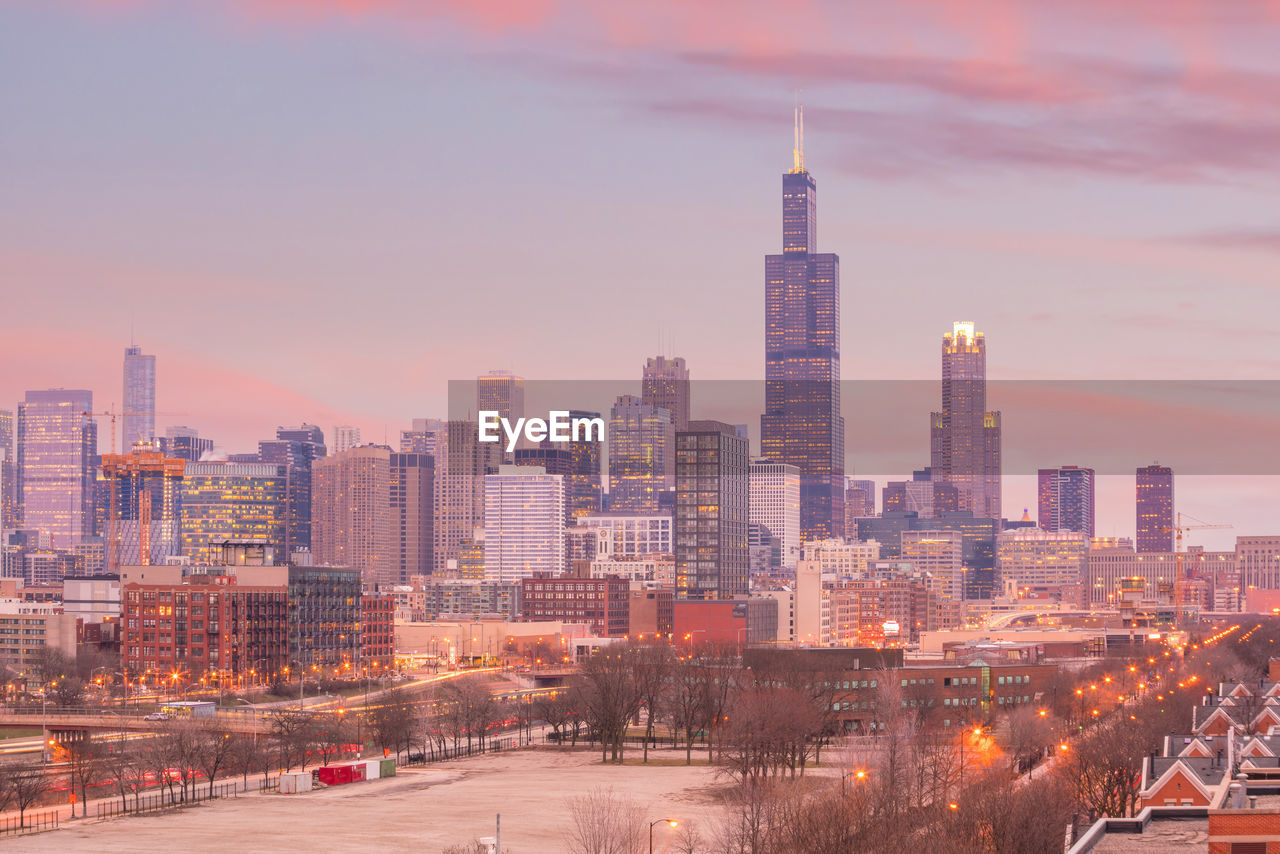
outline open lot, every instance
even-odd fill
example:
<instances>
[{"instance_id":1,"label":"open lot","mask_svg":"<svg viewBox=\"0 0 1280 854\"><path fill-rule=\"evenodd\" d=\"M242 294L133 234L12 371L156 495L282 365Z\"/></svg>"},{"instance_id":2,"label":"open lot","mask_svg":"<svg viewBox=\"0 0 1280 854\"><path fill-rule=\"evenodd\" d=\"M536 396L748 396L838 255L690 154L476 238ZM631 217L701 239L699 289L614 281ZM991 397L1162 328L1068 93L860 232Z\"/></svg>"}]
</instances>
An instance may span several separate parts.
<instances>
[{"instance_id":1,"label":"open lot","mask_svg":"<svg viewBox=\"0 0 1280 854\"><path fill-rule=\"evenodd\" d=\"M419 768L400 769L397 778L349 785L299 795L253 794L170 813L100 822L68 822L58 831L4 841L5 852L74 852L136 851L321 852L412 850L432 854L451 844L493 834L495 814L501 813L503 848L515 854L558 854L565 850L564 833L570 819L566 799L601 786L634 799L649 819L675 817L709 834L720 813L717 796L725 784L710 766L667 764L675 757L666 752L660 765L601 766L599 753L548 748L487 755ZM655 831L655 850L665 850L670 831L660 826Z\"/></svg>"}]
</instances>

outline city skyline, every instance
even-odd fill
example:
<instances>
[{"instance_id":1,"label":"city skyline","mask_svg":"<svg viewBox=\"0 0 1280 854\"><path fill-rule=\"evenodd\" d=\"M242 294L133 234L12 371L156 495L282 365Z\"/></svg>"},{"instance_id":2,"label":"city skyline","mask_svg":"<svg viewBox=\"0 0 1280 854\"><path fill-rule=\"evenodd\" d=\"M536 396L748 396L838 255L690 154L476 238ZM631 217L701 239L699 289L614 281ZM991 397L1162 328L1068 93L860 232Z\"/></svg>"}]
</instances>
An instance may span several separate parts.
<instances>
[{"instance_id":1,"label":"city skyline","mask_svg":"<svg viewBox=\"0 0 1280 854\"><path fill-rule=\"evenodd\" d=\"M399 12L378 4L316 7L307 15L247 2L157 13L154 2L115 8L68 3L12 11L0 56L19 73L55 45L93 60L96 103L85 102L84 71L68 68L24 91L1 94L31 119L0 148L24 179L11 194L0 271L23 286L27 311L6 330L0 396L11 407L28 388L92 388L101 406L121 409L118 352L133 327L137 344L160 360L161 424L193 424L229 451L249 451L279 423L358 424L367 440L389 444L413 417L444 415L444 382L506 364L523 376L630 376L663 338L698 377L760 377L758 253L775 242L776 173L788 165L792 103L801 88L809 122L808 157L824 176L824 244L858 260L858 321L846 321L841 343L844 378L934 379L934 336L957 318L974 318L998 344L990 377L1274 378L1280 367L1263 349L1278 334L1265 323L1273 278L1272 130L1255 109L1278 66L1266 50L1263 4L1206 9L1201 27L1151 19L1141 5L1026 10L1001 38L925 2L916 16L887 12L845 46L830 38L850 14L831 9L764 18L764 30L676 8L669 29L632 21L634 40L603 26L605 13L481 21L458 12ZM1280 490L1275 477L1182 488L1198 515L1261 531ZM526 291L444 288L461 274L444 249L477 245L466 233L498 197L505 205L484 241L502 247L485 279L520 281ZM143 250L95 205L71 201L109 195L110 175L168 171L188 183L137 182L123 210L158 236ZM210 115L121 125L113 117L171 101L183 84L210 106ZM1099 533L1126 533L1131 486L1098 478ZM80 138L57 119L64 103L110 131L97 137L97 171L74 168ZM323 92L378 132L356 137L332 130L308 99ZM353 327L337 307L353 297L396 309L376 330ZM235 96L226 84L253 74L286 110L277 116ZM1115 37L1066 56L1049 46L1064 29L1084 36L1105 29ZM453 219L404 195L421 181L438 182ZM354 223L329 210L339 192L384 212ZM606 276L614 303L553 299ZM1006 483L1007 517L1036 502L1031 483ZM327 171L301 212L288 189L317 167ZM1171 102L1142 127L1114 119L1161 97ZM1041 342L1076 333L1087 316L1090 347L1048 348ZM423 309L447 302L459 322L422 328ZM538 344L546 329L572 328L577 351ZM426 68L460 74L458 87L417 86ZM702 194L670 216L670 197L696 178ZM466 103L448 134L422 117ZM171 310L219 328L220 336L192 336ZM568 277L556 249L589 240ZM89 284L114 298L89 312L78 307ZM459 195L458 177L492 171L475 194ZM269 325L260 309L288 307L295 323ZM159 58L176 63L174 76L144 73ZM704 335L712 310L730 335ZM243 60L234 71L216 60L230 49ZM932 35L906 48L905 35L922 27ZM509 111L513 92L538 109ZM689 309L679 316L663 309L678 296ZM642 234L662 250L635 253ZM205 136L226 140L221 154L210 151ZM632 269L616 271L617 255L636 259ZM580 211L589 180L591 221ZM192 209L187 190L210 200ZM481 328L502 329L479 346ZM340 226L345 241L320 241Z\"/></svg>"}]
</instances>

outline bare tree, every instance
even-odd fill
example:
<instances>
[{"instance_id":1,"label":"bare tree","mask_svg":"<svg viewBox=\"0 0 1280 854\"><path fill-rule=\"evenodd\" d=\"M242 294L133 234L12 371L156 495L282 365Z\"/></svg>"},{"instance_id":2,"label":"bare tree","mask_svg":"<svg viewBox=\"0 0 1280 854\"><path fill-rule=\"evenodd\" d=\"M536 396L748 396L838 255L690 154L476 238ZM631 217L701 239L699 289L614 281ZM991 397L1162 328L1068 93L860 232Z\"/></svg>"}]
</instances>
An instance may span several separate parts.
<instances>
[{"instance_id":1,"label":"bare tree","mask_svg":"<svg viewBox=\"0 0 1280 854\"><path fill-rule=\"evenodd\" d=\"M0 799L8 802L10 808L18 808L21 827L25 827L25 814L48 789L49 780L42 767L36 766L13 768L0 777L0 787L5 793Z\"/></svg>"},{"instance_id":2,"label":"bare tree","mask_svg":"<svg viewBox=\"0 0 1280 854\"><path fill-rule=\"evenodd\" d=\"M90 732L85 732L79 737L63 743L66 752L70 786L73 793L78 791L81 804L81 816L87 816L87 787L97 780L104 766L104 746L100 741L92 740ZM74 815L74 803L72 809Z\"/></svg>"},{"instance_id":3,"label":"bare tree","mask_svg":"<svg viewBox=\"0 0 1280 854\"><path fill-rule=\"evenodd\" d=\"M668 685L674 673L675 655L670 646L658 642L636 647L633 656L634 675L639 706L645 713L645 731L643 749L643 762L647 763L649 749L654 737L654 728L662 712L662 705L668 693Z\"/></svg>"},{"instance_id":4,"label":"bare tree","mask_svg":"<svg viewBox=\"0 0 1280 854\"><path fill-rule=\"evenodd\" d=\"M635 680L635 665L638 655L635 647L630 644L613 644L602 648L593 655L580 662L578 688L584 714L592 728L600 735L603 761L611 761L621 764L624 756L624 740L629 723L637 714L641 699Z\"/></svg>"},{"instance_id":5,"label":"bare tree","mask_svg":"<svg viewBox=\"0 0 1280 854\"><path fill-rule=\"evenodd\" d=\"M337 712L324 715L317 720L317 735L316 748L320 754L321 763L327 765L331 759L340 756L345 746L353 742L355 738L354 728L348 720L344 709Z\"/></svg>"},{"instance_id":6,"label":"bare tree","mask_svg":"<svg viewBox=\"0 0 1280 854\"><path fill-rule=\"evenodd\" d=\"M412 738L416 714L415 710L400 689L394 689L384 694L384 701L370 711L367 718L368 727L375 742L385 751L391 751L397 755L408 748Z\"/></svg>"},{"instance_id":7,"label":"bare tree","mask_svg":"<svg viewBox=\"0 0 1280 854\"><path fill-rule=\"evenodd\" d=\"M296 765L304 771L307 767L310 751L315 742L316 727L311 715L285 710L274 712L270 717L270 729L278 749L280 766L289 771Z\"/></svg>"},{"instance_id":8,"label":"bare tree","mask_svg":"<svg viewBox=\"0 0 1280 854\"><path fill-rule=\"evenodd\" d=\"M210 796L212 796L217 775L224 770L229 770L236 753L236 740L230 733L223 730L212 721L199 723L194 736L193 752L196 766L208 779Z\"/></svg>"},{"instance_id":9,"label":"bare tree","mask_svg":"<svg viewBox=\"0 0 1280 854\"><path fill-rule=\"evenodd\" d=\"M692 748L695 737L706 724L708 687L705 682L706 670L686 660L675 663L672 675L667 684L667 695L663 705L673 730L684 737L686 752L686 764L692 764Z\"/></svg>"},{"instance_id":10,"label":"bare tree","mask_svg":"<svg viewBox=\"0 0 1280 854\"><path fill-rule=\"evenodd\" d=\"M596 789L568 801L570 820L566 841L566 851L570 854L640 854L646 844L644 811L635 801L618 795L608 789Z\"/></svg>"}]
</instances>

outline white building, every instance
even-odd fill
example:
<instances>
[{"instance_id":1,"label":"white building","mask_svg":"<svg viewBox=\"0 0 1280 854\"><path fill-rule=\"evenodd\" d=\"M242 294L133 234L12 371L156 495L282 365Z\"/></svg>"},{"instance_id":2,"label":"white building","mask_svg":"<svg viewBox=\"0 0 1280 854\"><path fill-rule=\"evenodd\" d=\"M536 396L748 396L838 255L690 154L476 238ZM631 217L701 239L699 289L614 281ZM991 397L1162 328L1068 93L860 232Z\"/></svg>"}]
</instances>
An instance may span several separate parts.
<instances>
[{"instance_id":1,"label":"white building","mask_svg":"<svg viewBox=\"0 0 1280 854\"><path fill-rule=\"evenodd\" d=\"M121 615L121 600L120 581L118 575L100 575L102 576L68 577L63 580L63 612L80 618L86 623L100 623L107 619L118 619Z\"/></svg>"},{"instance_id":2,"label":"white building","mask_svg":"<svg viewBox=\"0 0 1280 854\"><path fill-rule=\"evenodd\" d=\"M659 553L664 554L674 554L673 524L671 515L618 512L588 514L577 519L577 527L605 529L609 532L607 544L609 555L615 558L630 558Z\"/></svg>"},{"instance_id":3,"label":"white building","mask_svg":"<svg viewBox=\"0 0 1280 854\"><path fill-rule=\"evenodd\" d=\"M348 425L340 425L333 428L333 446L327 450L331 456L359 446L361 442L360 427Z\"/></svg>"},{"instance_id":4,"label":"white building","mask_svg":"<svg viewBox=\"0 0 1280 854\"><path fill-rule=\"evenodd\" d=\"M828 646L831 639L831 614L830 591L822 584L822 568L816 561L802 560L797 564L794 600L794 640L797 644L815 646Z\"/></svg>"},{"instance_id":5,"label":"white building","mask_svg":"<svg viewBox=\"0 0 1280 854\"><path fill-rule=\"evenodd\" d=\"M565 555L564 519L565 493L563 475L548 475L543 467L502 465L497 474L486 475L484 485L485 527L485 579L489 581L514 582L540 572L559 574L564 569Z\"/></svg>"},{"instance_id":6,"label":"white building","mask_svg":"<svg viewBox=\"0 0 1280 854\"><path fill-rule=\"evenodd\" d=\"M776 643L781 644L794 644L796 639L795 592L788 588L774 590L764 590L754 591L754 595L775 599L778 603L778 617Z\"/></svg>"},{"instance_id":7,"label":"white building","mask_svg":"<svg viewBox=\"0 0 1280 854\"><path fill-rule=\"evenodd\" d=\"M916 571L930 576L932 586L940 600L959 601L963 599L963 542L961 532L952 530L922 530L918 531L903 531L901 535L901 557L912 564Z\"/></svg>"},{"instance_id":8,"label":"white building","mask_svg":"<svg viewBox=\"0 0 1280 854\"><path fill-rule=\"evenodd\" d=\"M1028 588L1078 586L1086 576L1089 539L1088 534L1066 531L1047 532L1037 528L1025 528L1000 532L997 538L996 568L1007 595L1017 596Z\"/></svg>"},{"instance_id":9,"label":"white building","mask_svg":"<svg viewBox=\"0 0 1280 854\"><path fill-rule=\"evenodd\" d=\"M866 577L872 564L880 558L880 543L875 540L862 541L834 538L807 542L802 548L802 560L816 562L821 568L823 575L832 580L840 579L852 580Z\"/></svg>"},{"instance_id":10,"label":"white building","mask_svg":"<svg viewBox=\"0 0 1280 854\"><path fill-rule=\"evenodd\" d=\"M797 466L764 460L754 460L749 465L749 523L767 529L773 540L780 545L780 566L793 570L800 559L800 471Z\"/></svg>"},{"instance_id":11,"label":"white building","mask_svg":"<svg viewBox=\"0 0 1280 854\"><path fill-rule=\"evenodd\" d=\"M671 586L675 584L675 557L670 554L655 554L632 558L602 557L592 561L590 565L591 577L602 578L612 575L622 576L636 582L655 582L662 585Z\"/></svg>"}]
</instances>

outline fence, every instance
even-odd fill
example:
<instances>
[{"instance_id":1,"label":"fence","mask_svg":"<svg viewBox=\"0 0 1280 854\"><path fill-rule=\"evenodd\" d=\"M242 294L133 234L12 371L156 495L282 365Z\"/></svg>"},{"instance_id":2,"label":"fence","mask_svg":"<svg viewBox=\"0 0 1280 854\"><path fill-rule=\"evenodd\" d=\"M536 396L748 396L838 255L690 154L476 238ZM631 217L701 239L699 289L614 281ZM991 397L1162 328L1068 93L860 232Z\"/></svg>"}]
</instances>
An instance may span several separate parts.
<instances>
[{"instance_id":1,"label":"fence","mask_svg":"<svg viewBox=\"0 0 1280 854\"><path fill-rule=\"evenodd\" d=\"M206 784L197 784L194 791L182 792L181 787L173 790L166 788L147 794L139 794L123 802L115 800L99 802L96 806L97 816L99 820L125 815L136 815L194 805L204 801L236 797L243 790L236 781L213 785L212 789Z\"/></svg>"},{"instance_id":2,"label":"fence","mask_svg":"<svg viewBox=\"0 0 1280 854\"><path fill-rule=\"evenodd\" d=\"M16 816L0 819L0 837L15 836L57 829L59 825L59 818L57 810L49 810L40 812L28 813L21 818Z\"/></svg>"},{"instance_id":3,"label":"fence","mask_svg":"<svg viewBox=\"0 0 1280 854\"><path fill-rule=\"evenodd\" d=\"M455 746L441 746L437 743L431 744L425 752L409 752L406 759L400 764L411 765L420 765L457 758L480 755L484 753L508 750L517 746L515 737L487 739L482 749L477 741L470 744L461 743Z\"/></svg>"}]
</instances>

